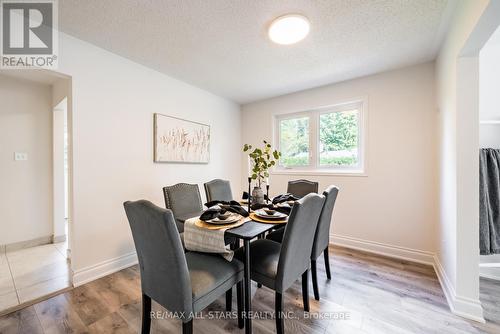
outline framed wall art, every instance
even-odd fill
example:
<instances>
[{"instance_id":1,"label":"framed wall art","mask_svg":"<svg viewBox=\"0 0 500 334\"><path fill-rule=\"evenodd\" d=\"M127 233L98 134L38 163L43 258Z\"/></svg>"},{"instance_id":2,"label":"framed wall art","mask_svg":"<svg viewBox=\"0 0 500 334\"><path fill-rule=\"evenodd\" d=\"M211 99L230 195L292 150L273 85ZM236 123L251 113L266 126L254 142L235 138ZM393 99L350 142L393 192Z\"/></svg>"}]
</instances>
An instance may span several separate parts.
<instances>
[{"instance_id":1,"label":"framed wall art","mask_svg":"<svg viewBox=\"0 0 500 334\"><path fill-rule=\"evenodd\" d=\"M209 163L210 153L210 126L205 124L186 120L175 117L154 113L154 162L160 162L183 163Z\"/></svg>"}]
</instances>

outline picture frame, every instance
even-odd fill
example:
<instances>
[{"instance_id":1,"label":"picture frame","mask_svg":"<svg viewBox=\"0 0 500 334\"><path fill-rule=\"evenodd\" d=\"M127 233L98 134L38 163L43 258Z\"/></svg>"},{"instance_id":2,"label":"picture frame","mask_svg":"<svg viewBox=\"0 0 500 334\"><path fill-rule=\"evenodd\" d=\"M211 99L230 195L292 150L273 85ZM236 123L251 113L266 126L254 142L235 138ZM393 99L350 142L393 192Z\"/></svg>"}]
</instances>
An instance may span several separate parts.
<instances>
[{"instance_id":1,"label":"picture frame","mask_svg":"<svg viewBox=\"0 0 500 334\"><path fill-rule=\"evenodd\" d=\"M210 160L210 125L192 121L172 116L165 115L158 113L154 113L154 162L163 163L209 164Z\"/></svg>"}]
</instances>

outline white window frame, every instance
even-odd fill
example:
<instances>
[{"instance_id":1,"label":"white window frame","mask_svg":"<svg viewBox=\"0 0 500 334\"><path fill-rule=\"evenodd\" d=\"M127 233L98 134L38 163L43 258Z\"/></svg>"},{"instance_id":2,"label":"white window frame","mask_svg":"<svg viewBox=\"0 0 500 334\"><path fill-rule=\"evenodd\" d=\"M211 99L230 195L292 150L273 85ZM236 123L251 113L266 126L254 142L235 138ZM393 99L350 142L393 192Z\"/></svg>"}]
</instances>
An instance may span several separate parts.
<instances>
[{"instance_id":1,"label":"white window frame","mask_svg":"<svg viewBox=\"0 0 500 334\"><path fill-rule=\"evenodd\" d=\"M314 175L337 175L367 176L366 150L367 134L367 104L365 99L357 99L353 101L339 103L332 105L314 108L308 110L290 113L282 113L273 115L274 145L280 151L280 122L283 120L304 117L309 117L309 164L306 166L282 166L279 164L270 172L273 174ZM333 165L327 166L321 166L319 150L320 144L319 130L320 122L320 115L328 113L348 111L354 109L358 110L358 166L337 166Z\"/></svg>"}]
</instances>

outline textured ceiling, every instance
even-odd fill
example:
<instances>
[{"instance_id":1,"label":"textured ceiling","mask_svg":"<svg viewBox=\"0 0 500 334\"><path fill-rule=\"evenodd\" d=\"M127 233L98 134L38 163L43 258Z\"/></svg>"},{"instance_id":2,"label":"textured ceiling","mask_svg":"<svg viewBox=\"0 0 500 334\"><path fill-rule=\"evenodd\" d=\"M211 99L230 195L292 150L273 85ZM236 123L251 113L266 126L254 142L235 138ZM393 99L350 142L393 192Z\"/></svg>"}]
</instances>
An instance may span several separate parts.
<instances>
[{"instance_id":1,"label":"textured ceiling","mask_svg":"<svg viewBox=\"0 0 500 334\"><path fill-rule=\"evenodd\" d=\"M249 102L431 60L435 58L443 31L442 18L448 0L286 0L84 0L59 0L59 24L62 31L174 77L240 103ZM308 17L311 23L310 35L298 44L287 46L273 44L267 39L266 28L274 18L287 13L300 13Z\"/></svg>"}]
</instances>

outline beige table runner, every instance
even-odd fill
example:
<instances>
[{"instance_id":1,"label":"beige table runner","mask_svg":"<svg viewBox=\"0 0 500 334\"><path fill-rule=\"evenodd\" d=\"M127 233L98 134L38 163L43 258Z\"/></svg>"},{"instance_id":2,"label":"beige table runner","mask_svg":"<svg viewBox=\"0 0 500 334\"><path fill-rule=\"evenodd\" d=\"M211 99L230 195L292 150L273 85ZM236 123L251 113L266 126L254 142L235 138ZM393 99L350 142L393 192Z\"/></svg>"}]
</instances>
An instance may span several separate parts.
<instances>
[{"instance_id":1,"label":"beige table runner","mask_svg":"<svg viewBox=\"0 0 500 334\"><path fill-rule=\"evenodd\" d=\"M185 221L184 226L184 242L186 250L209 253L220 254L228 261L232 261L234 253L225 243L224 238L225 231L231 227L227 227L218 229L209 229L198 226L199 217L194 217ZM251 220L248 218L242 217L241 219L245 221Z\"/></svg>"}]
</instances>

